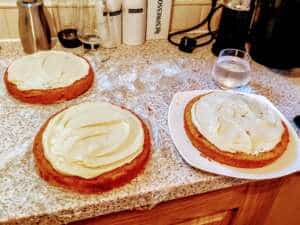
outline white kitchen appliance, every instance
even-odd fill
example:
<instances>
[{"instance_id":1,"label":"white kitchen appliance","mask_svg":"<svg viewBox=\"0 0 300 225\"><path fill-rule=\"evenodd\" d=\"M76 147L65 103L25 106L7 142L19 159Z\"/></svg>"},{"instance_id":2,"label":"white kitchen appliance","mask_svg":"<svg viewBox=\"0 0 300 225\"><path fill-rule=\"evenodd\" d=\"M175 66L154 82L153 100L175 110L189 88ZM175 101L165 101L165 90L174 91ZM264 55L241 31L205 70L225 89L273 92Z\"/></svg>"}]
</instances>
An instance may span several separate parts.
<instances>
[{"instance_id":1,"label":"white kitchen appliance","mask_svg":"<svg viewBox=\"0 0 300 225\"><path fill-rule=\"evenodd\" d=\"M150 0L152 1L148 1L147 20L147 40L156 39L167 39L169 31L172 5L172 0Z\"/></svg>"},{"instance_id":2,"label":"white kitchen appliance","mask_svg":"<svg viewBox=\"0 0 300 225\"><path fill-rule=\"evenodd\" d=\"M139 45L144 43L146 39L146 34L147 12L147 0L123 0L123 43L129 45Z\"/></svg>"},{"instance_id":3,"label":"white kitchen appliance","mask_svg":"<svg viewBox=\"0 0 300 225\"><path fill-rule=\"evenodd\" d=\"M100 39L100 45L105 48L112 48L116 47L122 43L122 8L122 0L97 0L95 7L96 5L97 14L96 23L98 27Z\"/></svg>"}]
</instances>

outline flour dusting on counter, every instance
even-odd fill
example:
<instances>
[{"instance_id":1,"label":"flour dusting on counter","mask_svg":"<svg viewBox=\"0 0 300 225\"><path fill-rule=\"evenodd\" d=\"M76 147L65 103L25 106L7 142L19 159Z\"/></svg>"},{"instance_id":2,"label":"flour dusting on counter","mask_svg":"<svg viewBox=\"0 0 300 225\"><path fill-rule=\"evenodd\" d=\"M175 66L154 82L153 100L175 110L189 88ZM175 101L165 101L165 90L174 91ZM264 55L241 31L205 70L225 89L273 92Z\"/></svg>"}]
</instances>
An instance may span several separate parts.
<instances>
[{"instance_id":1,"label":"flour dusting on counter","mask_svg":"<svg viewBox=\"0 0 300 225\"><path fill-rule=\"evenodd\" d=\"M20 224L61 224L86 218L134 208L150 208L161 202L173 199L241 184L248 181L209 174L192 168L185 164L177 152L169 134L167 123L168 107L174 94L178 91L200 89L216 89L215 85L211 78L210 70L215 58L210 52L210 48L204 48L190 55L182 53L165 41L151 41L144 45L136 47L121 46L110 53L110 58L106 63L92 62L96 74L95 83L89 91L75 100L49 106L34 106L19 102L8 95L1 79L0 92L0 156L5 156L5 163L0 162L0 222L13 224L13 218ZM102 100L121 105L136 112L149 126L152 132L153 144L152 156L144 172L127 185L103 194L93 195L81 195L51 186L40 178L37 174L31 148L32 141L39 128L50 115L68 106L87 101L100 101ZM264 67L253 63L252 81L250 85L251 91L268 97L290 121L296 114L300 114L300 83L299 78L287 78ZM14 43L1 43L0 72L3 75L9 63L23 55L21 45ZM109 50L101 50L104 54L108 54ZM80 53L82 49L77 49L74 53ZM298 85L294 82L297 79Z\"/></svg>"}]
</instances>

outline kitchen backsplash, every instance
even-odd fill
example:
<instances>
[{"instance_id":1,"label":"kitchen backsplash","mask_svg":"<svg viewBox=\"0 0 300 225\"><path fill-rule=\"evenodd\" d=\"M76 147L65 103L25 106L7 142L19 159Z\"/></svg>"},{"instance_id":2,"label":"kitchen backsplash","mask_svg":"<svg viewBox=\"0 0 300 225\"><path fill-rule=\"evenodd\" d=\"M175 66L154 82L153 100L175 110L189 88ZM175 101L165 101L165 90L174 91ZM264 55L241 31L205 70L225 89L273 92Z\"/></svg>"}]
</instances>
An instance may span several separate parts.
<instances>
[{"instance_id":1,"label":"kitchen backsplash","mask_svg":"<svg viewBox=\"0 0 300 225\"><path fill-rule=\"evenodd\" d=\"M208 14L210 7L210 0L174 0L172 11L170 30L175 31L189 27L196 24L201 20ZM19 38L18 31L18 10L16 6L12 0L8 1L0 0L0 39L15 38ZM59 28L59 23L57 23L56 14L57 16L57 8L53 5L49 4L50 0L46 1L47 11L48 17L50 17L50 27L51 25L53 36ZM212 28L216 27L218 23L220 13L218 13L214 18L212 22ZM195 32L203 32L208 28L204 27ZM64 9L66 16L70 10L67 7Z\"/></svg>"}]
</instances>

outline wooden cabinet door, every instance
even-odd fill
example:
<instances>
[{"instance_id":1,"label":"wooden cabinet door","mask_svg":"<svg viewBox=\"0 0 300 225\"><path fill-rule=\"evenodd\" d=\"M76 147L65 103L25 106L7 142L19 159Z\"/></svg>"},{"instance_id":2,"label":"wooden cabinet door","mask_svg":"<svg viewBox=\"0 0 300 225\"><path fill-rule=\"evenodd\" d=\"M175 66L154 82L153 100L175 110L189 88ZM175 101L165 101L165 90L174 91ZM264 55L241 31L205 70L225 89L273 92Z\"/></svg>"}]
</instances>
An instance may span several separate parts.
<instances>
[{"instance_id":1,"label":"wooden cabinet door","mask_svg":"<svg viewBox=\"0 0 300 225\"><path fill-rule=\"evenodd\" d=\"M227 212L218 213L208 216L196 218L189 220L176 224L177 225L228 225L230 224L233 213L232 211L225 211Z\"/></svg>"},{"instance_id":2,"label":"wooden cabinet door","mask_svg":"<svg viewBox=\"0 0 300 225\"><path fill-rule=\"evenodd\" d=\"M273 204L270 212L268 216L264 225L280 225L284 224L293 225L300 225L300 172L291 176L287 181L281 188Z\"/></svg>"}]
</instances>

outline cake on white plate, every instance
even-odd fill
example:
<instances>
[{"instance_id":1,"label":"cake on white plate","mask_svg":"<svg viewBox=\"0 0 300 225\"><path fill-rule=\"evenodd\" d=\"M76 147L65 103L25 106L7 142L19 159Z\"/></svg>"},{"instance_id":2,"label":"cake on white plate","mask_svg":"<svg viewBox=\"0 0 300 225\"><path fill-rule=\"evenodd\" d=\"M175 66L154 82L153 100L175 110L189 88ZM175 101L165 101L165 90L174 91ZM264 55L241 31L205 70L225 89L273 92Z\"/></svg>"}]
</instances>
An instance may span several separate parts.
<instances>
[{"instance_id":1,"label":"cake on white plate","mask_svg":"<svg viewBox=\"0 0 300 225\"><path fill-rule=\"evenodd\" d=\"M289 142L289 133L286 125L275 110L266 103L255 97L239 93L223 91L214 91L207 94L195 97L186 105L184 115L184 124L186 133L194 146L207 157L224 164L237 167L246 168L253 168L262 167L271 163L281 156L286 149Z\"/></svg>"}]
</instances>

